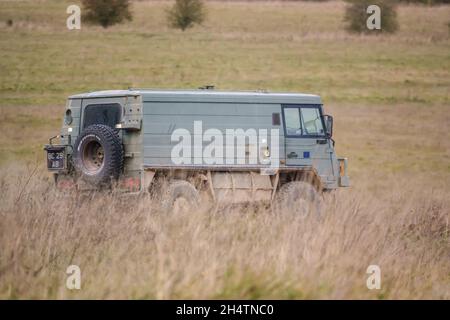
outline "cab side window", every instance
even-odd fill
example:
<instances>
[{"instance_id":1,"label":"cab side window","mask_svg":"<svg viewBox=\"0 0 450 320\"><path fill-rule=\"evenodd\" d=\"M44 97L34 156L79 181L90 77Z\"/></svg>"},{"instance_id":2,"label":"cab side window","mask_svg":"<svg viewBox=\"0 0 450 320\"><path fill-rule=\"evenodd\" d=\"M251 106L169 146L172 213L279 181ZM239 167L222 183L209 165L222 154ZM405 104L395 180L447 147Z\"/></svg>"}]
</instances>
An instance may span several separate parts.
<instances>
[{"instance_id":1,"label":"cab side window","mask_svg":"<svg viewBox=\"0 0 450 320\"><path fill-rule=\"evenodd\" d=\"M286 130L287 135L301 135L302 133L302 129L301 125L299 108L295 107L290 108L290 107L284 109L284 114Z\"/></svg>"},{"instance_id":2,"label":"cab side window","mask_svg":"<svg viewBox=\"0 0 450 320\"><path fill-rule=\"evenodd\" d=\"M285 132L286 136L291 137L304 137L325 136L325 132L323 124L323 120L321 114L319 106L284 106L283 111L284 122L285 128Z\"/></svg>"}]
</instances>

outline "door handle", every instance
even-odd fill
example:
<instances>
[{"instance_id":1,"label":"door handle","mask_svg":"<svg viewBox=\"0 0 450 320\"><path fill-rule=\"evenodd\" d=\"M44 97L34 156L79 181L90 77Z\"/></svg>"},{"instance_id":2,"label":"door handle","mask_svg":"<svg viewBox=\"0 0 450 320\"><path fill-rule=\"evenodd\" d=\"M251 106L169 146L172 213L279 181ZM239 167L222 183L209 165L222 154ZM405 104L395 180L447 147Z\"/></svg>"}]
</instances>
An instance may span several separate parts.
<instances>
[{"instance_id":1,"label":"door handle","mask_svg":"<svg viewBox=\"0 0 450 320\"><path fill-rule=\"evenodd\" d=\"M326 144L327 142L327 140L325 139L317 139L316 142L318 144Z\"/></svg>"},{"instance_id":2,"label":"door handle","mask_svg":"<svg viewBox=\"0 0 450 320\"><path fill-rule=\"evenodd\" d=\"M298 154L294 152L290 152L287 156L289 158L297 158L298 156Z\"/></svg>"}]
</instances>

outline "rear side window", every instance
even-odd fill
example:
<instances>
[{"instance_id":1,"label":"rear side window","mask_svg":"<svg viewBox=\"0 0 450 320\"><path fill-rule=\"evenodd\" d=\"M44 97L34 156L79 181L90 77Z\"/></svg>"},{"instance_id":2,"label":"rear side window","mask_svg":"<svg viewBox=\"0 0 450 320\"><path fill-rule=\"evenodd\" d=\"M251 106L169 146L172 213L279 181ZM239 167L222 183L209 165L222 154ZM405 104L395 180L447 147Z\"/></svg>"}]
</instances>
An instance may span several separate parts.
<instances>
[{"instance_id":1,"label":"rear side window","mask_svg":"<svg viewBox=\"0 0 450 320\"><path fill-rule=\"evenodd\" d=\"M116 104L92 104L85 107L84 112L84 118L83 129L91 125L96 124L101 124L106 125L114 129L116 125L121 121L121 116L122 112L120 104L114 103Z\"/></svg>"},{"instance_id":2,"label":"rear side window","mask_svg":"<svg viewBox=\"0 0 450 320\"><path fill-rule=\"evenodd\" d=\"M281 124L280 117L280 113L272 113L272 125L275 126L279 126Z\"/></svg>"}]
</instances>

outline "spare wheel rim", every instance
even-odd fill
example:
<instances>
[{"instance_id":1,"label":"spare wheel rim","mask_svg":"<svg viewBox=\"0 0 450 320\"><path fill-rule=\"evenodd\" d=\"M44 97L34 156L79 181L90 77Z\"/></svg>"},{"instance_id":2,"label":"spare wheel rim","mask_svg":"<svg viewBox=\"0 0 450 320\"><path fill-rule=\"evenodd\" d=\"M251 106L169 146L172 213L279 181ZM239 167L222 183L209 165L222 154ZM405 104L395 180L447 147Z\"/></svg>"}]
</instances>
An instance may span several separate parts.
<instances>
[{"instance_id":1,"label":"spare wheel rim","mask_svg":"<svg viewBox=\"0 0 450 320\"><path fill-rule=\"evenodd\" d=\"M87 143L83 149L82 159L83 163L84 170L88 174L93 175L101 171L104 165L105 157L104 150L101 144L97 140L92 140Z\"/></svg>"}]
</instances>

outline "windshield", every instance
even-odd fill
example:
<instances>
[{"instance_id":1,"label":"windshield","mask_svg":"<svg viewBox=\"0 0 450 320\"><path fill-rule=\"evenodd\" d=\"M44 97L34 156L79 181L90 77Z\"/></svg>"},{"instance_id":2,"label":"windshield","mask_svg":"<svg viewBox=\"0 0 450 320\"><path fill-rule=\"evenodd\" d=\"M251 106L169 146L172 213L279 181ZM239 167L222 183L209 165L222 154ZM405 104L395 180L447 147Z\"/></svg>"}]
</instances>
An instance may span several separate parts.
<instances>
[{"instance_id":1,"label":"windshield","mask_svg":"<svg viewBox=\"0 0 450 320\"><path fill-rule=\"evenodd\" d=\"M310 107L290 106L284 108L284 117L286 132L286 136L324 136L325 134L323 124L319 107Z\"/></svg>"}]
</instances>

